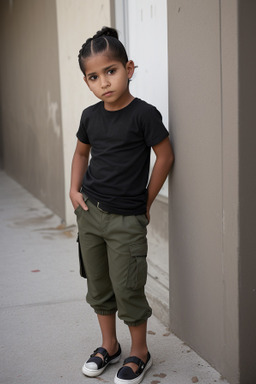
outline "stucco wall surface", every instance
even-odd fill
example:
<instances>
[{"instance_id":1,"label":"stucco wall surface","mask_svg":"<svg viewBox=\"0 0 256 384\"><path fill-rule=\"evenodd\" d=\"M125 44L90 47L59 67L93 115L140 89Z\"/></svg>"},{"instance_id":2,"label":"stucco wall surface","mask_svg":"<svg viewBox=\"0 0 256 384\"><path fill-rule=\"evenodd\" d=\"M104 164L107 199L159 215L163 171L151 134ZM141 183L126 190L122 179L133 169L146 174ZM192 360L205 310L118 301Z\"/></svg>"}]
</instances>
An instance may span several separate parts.
<instances>
[{"instance_id":1,"label":"stucco wall surface","mask_svg":"<svg viewBox=\"0 0 256 384\"><path fill-rule=\"evenodd\" d=\"M83 43L105 25L111 25L111 9L109 0L74 0L56 0L57 8L58 46L59 52L59 69L61 96L61 115L63 135L64 166L65 212L64 214L66 223L71 224L75 223L75 218L72 205L69 199L70 177L71 163L76 143L76 134L79 124L82 111L91 104L98 102L98 99L90 92L83 79L83 75L78 64L78 53Z\"/></svg>"},{"instance_id":2,"label":"stucco wall surface","mask_svg":"<svg viewBox=\"0 0 256 384\"><path fill-rule=\"evenodd\" d=\"M64 184L63 163L62 130L60 104L60 87L58 63L58 48L55 1L48 0L38 1L31 0L13 1L2 0L0 4L1 58L0 66L1 90L1 122L2 132L3 166L8 173L27 189L43 201L46 205L63 218L64 208Z\"/></svg>"},{"instance_id":3,"label":"stucco wall surface","mask_svg":"<svg viewBox=\"0 0 256 384\"><path fill-rule=\"evenodd\" d=\"M256 13L256 2L252 0L239 0L239 88L240 92L239 103L239 152L240 156L239 171L240 179L239 190L240 210L239 208L240 226L240 231L239 236L240 244L239 267L239 310L240 369L241 384L247 384L256 383L256 333L255 329L256 319L256 279L255 275L256 267L256 259L255 255L256 245L256 238L255 234L256 222L256 180L255 175L256 153L255 149L256 135L256 115L255 111L256 89L256 52L255 47L256 25L255 21Z\"/></svg>"},{"instance_id":4,"label":"stucco wall surface","mask_svg":"<svg viewBox=\"0 0 256 384\"><path fill-rule=\"evenodd\" d=\"M76 134L83 109L97 101L87 88L79 68L77 58L79 50L87 38L91 36L104 25L110 25L112 8L109 1L97 0L93 1L87 0L48 0L36 1L32 0L12 1L4 0L0 2L1 38L2 53L0 66L1 90L0 98L1 102L1 129L0 133L1 143L1 162L4 169L15 179L56 213L68 224L75 224L75 218L69 198L70 173L72 156L75 148Z\"/></svg>"},{"instance_id":5,"label":"stucco wall surface","mask_svg":"<svg viewBox=\"0 0 256 384\"><path fill-rule=\"evenodd\" d=\"M238 299L238 98L237 2L232 0L228 0L224 2L208 0L169 0L168 5L169 29L169 64L170 120L176 158L173 173L170 179L170 305L171 327L174 332L214 366L232 383L237 383L239 376Z\"/></svg>"}]
</instances>

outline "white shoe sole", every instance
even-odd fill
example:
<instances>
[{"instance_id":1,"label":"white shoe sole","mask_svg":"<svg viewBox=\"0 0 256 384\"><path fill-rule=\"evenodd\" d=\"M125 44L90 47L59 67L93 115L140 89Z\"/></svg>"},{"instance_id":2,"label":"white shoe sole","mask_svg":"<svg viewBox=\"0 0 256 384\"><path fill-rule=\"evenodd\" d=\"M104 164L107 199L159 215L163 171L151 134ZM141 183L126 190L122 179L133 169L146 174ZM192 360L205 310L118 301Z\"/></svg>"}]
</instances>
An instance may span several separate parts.
<instances>
[{"instance_id":1,"label":"white shoe sole","mask_svg":"<svg viewBox=\"0 0 256 384\"><path fill-rule=\"evenodd\" d=\"M121 379L117 377L117 373L114 380L114 382L116 384L140 384L143 379L146 373L151 367L153 363L152 357L150 357L150 359L147 364L144 370L141 374L141 375L134 379L128 380Z\"/></svg>"},{"instance_id":2,"label":"white shoe sole","mask_svg":"<svg viewBox=\"0 0 256 384\"><path fill-rule=\"evenodd\" d=\"M87 367L86 366L86 362L83 366L82 369L82 373L87 376L91 377L95 377L100 375L107 367L109 364L113 364L117 363L120 359L121 358L121 354L118 356L103 367L99 369L95 370L91 369Z\"/></svg>"}]
</instances>

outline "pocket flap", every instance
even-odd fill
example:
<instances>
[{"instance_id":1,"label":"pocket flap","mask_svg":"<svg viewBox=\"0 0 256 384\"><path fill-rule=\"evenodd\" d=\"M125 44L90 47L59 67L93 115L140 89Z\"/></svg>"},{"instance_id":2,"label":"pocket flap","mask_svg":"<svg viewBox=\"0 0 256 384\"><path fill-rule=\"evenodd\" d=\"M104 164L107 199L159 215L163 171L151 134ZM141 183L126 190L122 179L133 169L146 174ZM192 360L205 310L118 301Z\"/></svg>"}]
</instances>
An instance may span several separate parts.
<instances>
[{"instance_id":1,"label":"pocket flap","mask_svg":"<svg viewBox=\"0 0 256 384\"><path fill-rule=\"evenodd\" d=\"M148 247L147 242L142 242L144 243L130 244L130 248L131 256L136 257L146 257L147 255Z\"/></svg>"}]
</instances>

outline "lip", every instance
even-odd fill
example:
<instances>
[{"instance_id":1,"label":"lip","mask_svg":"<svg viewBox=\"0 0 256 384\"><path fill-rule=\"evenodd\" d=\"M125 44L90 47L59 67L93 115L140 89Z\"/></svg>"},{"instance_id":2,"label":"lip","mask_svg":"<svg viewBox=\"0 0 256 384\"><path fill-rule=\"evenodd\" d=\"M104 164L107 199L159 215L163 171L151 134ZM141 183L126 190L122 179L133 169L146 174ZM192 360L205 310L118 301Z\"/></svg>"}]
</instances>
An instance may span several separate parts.
<instances>
[{"instance_id":1,"label":"lip","mask_svg":"<svg viewBox=\"0 0 256 384\"><path fill-rule=\"evenodd\" d=\"M112 95L113 93L113 91L109 91L105 92L102 96L107 97Z\"/></svg>"}]
</instances>

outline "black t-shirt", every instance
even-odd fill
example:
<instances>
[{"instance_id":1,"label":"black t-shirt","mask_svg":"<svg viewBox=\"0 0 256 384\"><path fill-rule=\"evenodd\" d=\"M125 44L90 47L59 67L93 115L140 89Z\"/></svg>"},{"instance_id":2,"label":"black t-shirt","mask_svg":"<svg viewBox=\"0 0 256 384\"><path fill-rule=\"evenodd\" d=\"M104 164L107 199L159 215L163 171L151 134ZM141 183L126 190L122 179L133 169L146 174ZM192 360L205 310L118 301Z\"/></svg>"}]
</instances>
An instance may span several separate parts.
<instances>
[{"instance_id":1,"label":"black t-shirt","mask_svg":"<svg viewBox=\"0 0 256 384\"><path fill-rule=\"evenodd\" d=\"M129 105L122 109L117 111L109 111L105 110L103 101L98 103L85 109L82 114L79 129L77 133L77 138L82 142L91 145L91 157L88 168L84 177L82 189L88 197L95 201L99 201L102 209L115 214L128 215L137 215L146 213L147 193L147 186L149 173L150 155L151 147L161 142L168 136L168 132L163 124L161 115L157 109L151 105L137 98L135 98Z\"/></svg>"}]
</instances>

